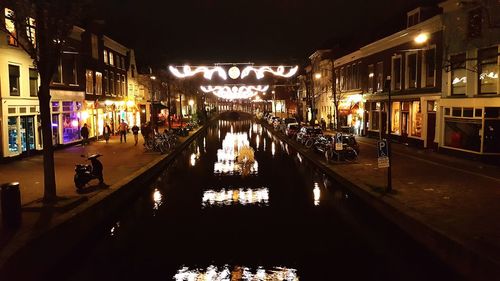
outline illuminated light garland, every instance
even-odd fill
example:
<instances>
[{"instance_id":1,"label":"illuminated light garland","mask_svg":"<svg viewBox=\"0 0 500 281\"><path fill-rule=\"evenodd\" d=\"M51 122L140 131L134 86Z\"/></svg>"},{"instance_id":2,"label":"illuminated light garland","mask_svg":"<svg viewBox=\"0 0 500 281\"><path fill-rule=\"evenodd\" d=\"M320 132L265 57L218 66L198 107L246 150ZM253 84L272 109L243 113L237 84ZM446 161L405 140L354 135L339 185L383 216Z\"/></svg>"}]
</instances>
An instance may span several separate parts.
<instances>
[{"instance_id":1,"label":"illuminated light garland","mask_svg":"<svg viewBox=\"0 0 500 281\"><path fill-rule=\"evenodd\" d=\"M227 72L222 66L192 66L186 65L181 67L169 66L169 69L172 74L178 78L182 78L191 77L202 72L205 79L211 80L216 71L220 78L227 80L228 76L232 79L244 78L250 75L251 71L255 73L257 79L261 79L265 77L265 73L271 73L272 75L286 78L290 78L296 74L298 70L298 66L250 66L245 67L243 70L235 66L231 67Z\"/></svg>"},{"instance_id":2,"label":"illuminated light garland","mask_svg":"<svg viewBox=\"0 0 500 281\"><path fill-rule=\"evenodd\" d=\"M287 78L294 76L297 72L298 70L298 66L292 67L291 66L290 70L286 73L285 74L286 68L285 66L278 66L276 70L269 66L263 66L259 67L247 66L241 73L241 77L242 79L248 76L252 71L255 72L256 76L257 79L261 79L264 78L266 72L268 72L276 76L279 76Z\"/></svg>"},{"instance_id":3,"label":"illuminated light garland","mask_svg":"<svg viewBox=\"0 0 500 281\"><path fill-rule=\"evenodd\" d=\"M217 72L220 78L224 79L225 81L227 78L227 74L225 70L221 67L217 66L213 67L201 66L196 67L194 70L189 66L186 65L182 67L182 72L180 72L177 68L173 66L169 66L169 69L171 73L175 76L179 78L184 78L193 76L199 73L203 73L204 78L210 80L211 80L214 73Z\"/></svg>"},{"instance_id":4,"label":"illuminated light garland","mask_svg":"<svg viewBox=\"0 0 500 281\"><path fill-rule=\"evenodd\" d=\"M223 99L227 99L231 100L236 99L246 99L251 98L257 95L258 93L265 92L269 89L269 85L259 85L255 86L231 86L233 87L227 86L200 86L201 90L206 93L212 93L218 97Z\"/></svg>"}]
</instances>

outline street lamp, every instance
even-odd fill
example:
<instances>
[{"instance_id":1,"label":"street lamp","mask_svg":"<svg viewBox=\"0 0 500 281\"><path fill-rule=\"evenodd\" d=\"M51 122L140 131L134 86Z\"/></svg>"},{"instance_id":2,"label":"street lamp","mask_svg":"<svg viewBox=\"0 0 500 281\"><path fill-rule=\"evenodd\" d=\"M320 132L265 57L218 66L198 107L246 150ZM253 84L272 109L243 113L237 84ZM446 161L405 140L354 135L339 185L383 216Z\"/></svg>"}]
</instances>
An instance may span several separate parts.
<instances>
[{"instance_id":1,"label":"street lamp","mask_svg":"<svg viewBox=\"0 0 500 281\"><path fill-rule=\"evenodd\" d=\"M429 38L429 35L426 33L421 33L415 37L414 40L417 44L421 44L427 42Z\"/></svg>"},{"instance_id":2,"label":"street lamp","mask_svg":"<svg viewBox=\"0 0 500 281\"><path fill-rule=\"evenodd\" d=\"M152 119L153 127L152 125L153 130L155 129L157 124L156 119L156 114L154 105L156 96L155 94L154 83L155 79L156 81L156 76L152 75L151 77L150 75L151 83L151 92L152 90L151 97L151 103Z\"/></svg>"}]
</instances>

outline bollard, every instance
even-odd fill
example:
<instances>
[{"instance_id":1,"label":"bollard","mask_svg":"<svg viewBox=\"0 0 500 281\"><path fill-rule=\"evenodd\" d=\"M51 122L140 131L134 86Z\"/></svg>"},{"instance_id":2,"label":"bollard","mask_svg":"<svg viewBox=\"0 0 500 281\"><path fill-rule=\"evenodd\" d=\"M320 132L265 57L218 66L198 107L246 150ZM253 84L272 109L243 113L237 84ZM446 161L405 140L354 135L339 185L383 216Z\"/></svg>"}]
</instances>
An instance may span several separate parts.
<instances>
[{"instance_id":1,"label":"bollard","mask_svg":"<svg viewBox=\"0 0 500 281\"><path fill-rule=\"evenodd\" d=\"M2 221L4 226L13 228L21 226L21 199L19 186L19 182L12 182L1 185L1 201Z\"/></svg>"}]
</instances>

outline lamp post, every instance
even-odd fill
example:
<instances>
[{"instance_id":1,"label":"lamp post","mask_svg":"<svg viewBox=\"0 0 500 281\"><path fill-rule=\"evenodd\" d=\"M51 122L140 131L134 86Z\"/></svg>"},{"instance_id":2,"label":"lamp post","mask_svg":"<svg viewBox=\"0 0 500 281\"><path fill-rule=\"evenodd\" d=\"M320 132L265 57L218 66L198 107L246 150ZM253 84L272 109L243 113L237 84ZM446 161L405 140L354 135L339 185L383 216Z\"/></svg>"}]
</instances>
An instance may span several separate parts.
<instances>
[{"instance_id":1,"label":"lamp post","mask_svg":"<svg viewBox=\"0 0 500 281\"><path fill-rule=\"evenodd\" d=\"M152 93L151 94L151 106L152 116L151 120L153 124L153 129L155 129L157 125L155 108L154 106L156 95L155 96L154 82L156 79L156 77L154 76L150 76Z\"/></svg>"},{"instance_id":2,"label":"lamp post","mask_svg":"<svg viewBox=\"0 0 500 281\"><path fill-rule=\"evenodd\" d=\"M388 164L387 181L387 185L386 192L388 193L392 192L392 173L391 168L392 170L391 159L391 144L392 118L392 114L391 85L391 76L387 76L386 82L386 86L388 90L388 108L387 106L388 114L387 112L388 120L387 148L388 156L387 154L388 160Z\"/></svg>"}]
</instances>

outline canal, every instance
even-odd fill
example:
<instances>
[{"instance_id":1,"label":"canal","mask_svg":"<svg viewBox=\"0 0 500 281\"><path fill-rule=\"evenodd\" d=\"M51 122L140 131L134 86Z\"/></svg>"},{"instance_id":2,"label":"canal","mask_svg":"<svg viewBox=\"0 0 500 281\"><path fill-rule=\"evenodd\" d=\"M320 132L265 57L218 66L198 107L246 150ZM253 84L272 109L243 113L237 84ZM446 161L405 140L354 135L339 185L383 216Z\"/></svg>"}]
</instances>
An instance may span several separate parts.
<instances>
[{"instance_id":1,"label":"canal","mask_svg":"<svg viewBox=\"0 0 500 281\"><path fill-rule=\"evenodd\" d=\"M319 172L294 150L260 125L249 120L227 121L220 120L198 138L149 186L144 186L144 195L133 202L113 221L103 229L96 229L95 234L69 257L50 275L68 280L187 280L458 280L456 276L445 266L392 224L385 220L336 183ZM247 143L255 150L256 163L243 170L233 162L236 144L243 145Z\"/></svg>"}]
</instances>

